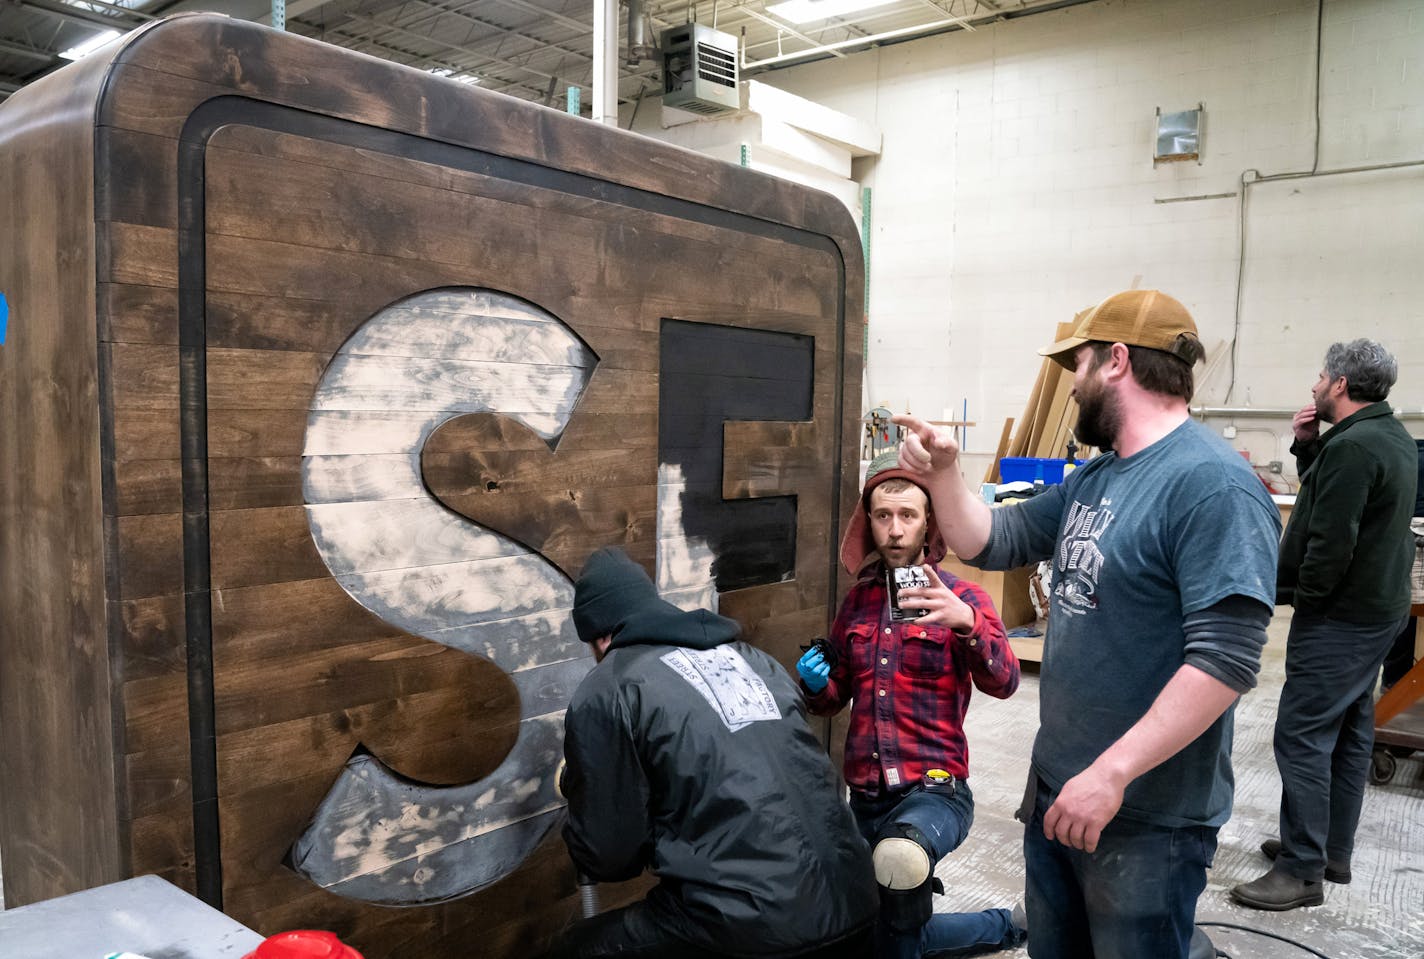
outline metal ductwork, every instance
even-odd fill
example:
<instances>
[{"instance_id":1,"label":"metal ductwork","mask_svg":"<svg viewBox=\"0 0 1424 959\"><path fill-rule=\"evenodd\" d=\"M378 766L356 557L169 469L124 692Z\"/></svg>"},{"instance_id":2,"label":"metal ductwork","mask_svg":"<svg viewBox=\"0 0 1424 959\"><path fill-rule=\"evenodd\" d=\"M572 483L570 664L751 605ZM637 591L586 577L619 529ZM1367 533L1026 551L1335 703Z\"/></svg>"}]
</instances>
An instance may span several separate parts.
<instances>
[{"instance_id":1,"label":"metal ductwork","mask_svg":"<svg viewBox=\"0 0 1424 959\"><path fill-rule=\"evenodd\" d=\"M654 60L659 52L648 40L649 20L645 7L645 0L627 0L628 11L627 62L631 65L647 60Z\"/></svg>"}]
</instances>

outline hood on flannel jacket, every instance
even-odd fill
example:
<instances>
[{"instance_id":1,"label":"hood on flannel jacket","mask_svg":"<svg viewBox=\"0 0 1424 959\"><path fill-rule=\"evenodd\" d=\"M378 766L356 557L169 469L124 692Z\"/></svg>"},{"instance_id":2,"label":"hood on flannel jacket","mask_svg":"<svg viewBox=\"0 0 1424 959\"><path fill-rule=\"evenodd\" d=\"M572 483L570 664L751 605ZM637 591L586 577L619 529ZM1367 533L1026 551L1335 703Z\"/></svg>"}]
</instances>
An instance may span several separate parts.
<instances>
[{"instance_id":1,"label":"hood on flannel jacket","mask_svg":"<svg viewBox=\"0 0 1424 959\"><path fill-rule=\"evenodd\" d=\"M842 565L853 576L857 576L880 558L874 543L868 512L871 490L891 478L902 478L920 487L914 474L898 467L898 450L889 450L875 457L868 466L862 493L841 542L839 554ZM931 514L926 544L926 561L937 565L945 558L947 547Z\"/></svg>"}]
</instances>

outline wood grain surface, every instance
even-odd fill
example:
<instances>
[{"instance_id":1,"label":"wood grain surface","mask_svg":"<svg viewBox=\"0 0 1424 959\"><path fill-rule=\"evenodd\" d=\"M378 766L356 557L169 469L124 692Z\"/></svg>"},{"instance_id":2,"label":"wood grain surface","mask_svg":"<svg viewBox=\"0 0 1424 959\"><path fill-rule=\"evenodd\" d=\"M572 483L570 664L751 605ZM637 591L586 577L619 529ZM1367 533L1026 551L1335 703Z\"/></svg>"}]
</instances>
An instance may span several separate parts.
<instances>
[{"instance_id":1,"label":"wood grain surface","mask_svg":"<svg viewBox=\"0 0 1424 959\"><path fill-rule=\"evenodd\" d=\"M19 630L0 634L6 658L58 633L76 641L34 649L55 677L42 710L1 670L5 776L39 775L40 758L15 747L22 729L48 744L51 790L76 794L87 829L32 800L0 816L8 901L21 902L134 873L159 872L263 932L311 925L333 929L370 956L521 955L544 944L576 910L567 855L547 835L560 809L552 782L567 699L591 661L569 626L571 579L594 548L620 544L681 604L719 605L786 665L829 620L840 592L833 547L854 494L862 284L858 241L845 211L823 194L536 107L229 19L195 15L137 30L108 57L64 71L0 107L0 130L22 111L73 105L64 131L0 141L8 203L18 219L43 215L14 197L64 194L52 237L0 250L0 287L11 293L27 257L53 260L49 284L22 304L54 332L0 349L0 383L62 382L65 402L21 410L0 390L21 432L0 441L7 477L30 469L34 483L4 488L0 559L35 567L5 605L41 596ZM46 486L35 448L67 479ZM53 863L26 856L32 842L49 842ZM613 891L613 903L642 894L638 883Z\"/></svg>"}]
</instances>

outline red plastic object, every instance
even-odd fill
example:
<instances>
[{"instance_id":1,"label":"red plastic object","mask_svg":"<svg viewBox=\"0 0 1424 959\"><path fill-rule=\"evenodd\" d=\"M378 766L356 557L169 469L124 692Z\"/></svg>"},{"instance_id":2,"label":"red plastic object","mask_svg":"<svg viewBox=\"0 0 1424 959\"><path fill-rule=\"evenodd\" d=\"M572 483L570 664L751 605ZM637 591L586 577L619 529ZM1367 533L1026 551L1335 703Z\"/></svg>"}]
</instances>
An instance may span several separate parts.
<instances>
[{"instance_id":1,"label":"red plastic object","mask_svg":"<svg viewBox=\"0 0 1424 959\"><path fill-rule=\"evenodd\" d=\"M343 943L336 935L328 931L314 930L298 930L281 933L268 938L244 959L364 959L359 952Z\"/></svg>"}]
</instances>

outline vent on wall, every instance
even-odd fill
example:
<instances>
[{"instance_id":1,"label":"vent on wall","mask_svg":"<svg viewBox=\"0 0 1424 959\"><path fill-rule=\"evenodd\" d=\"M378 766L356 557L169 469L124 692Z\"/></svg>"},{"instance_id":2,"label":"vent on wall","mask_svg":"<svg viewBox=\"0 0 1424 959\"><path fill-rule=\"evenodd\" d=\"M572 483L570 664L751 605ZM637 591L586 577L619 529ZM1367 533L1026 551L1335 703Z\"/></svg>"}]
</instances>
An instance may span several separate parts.
<instances>
[{"instance_id":1,"label":"vent on wall","mask_svg":"<svg viewBox=\"0 0 1424 959\"><path fill-rule=\"evenodd\" d=\"M737 39L732 36L695 23L689 23L664 30L661 37L664 85L663 104L667 106L704 115L713 115L740 109L740 94L738 88Z\"/></svg>"},{"instance_id":2,"label":"vent on wall","mask_svg":"<svg viewBox=\"0 0 1424 959\"><path fill-rule=\"evenodd\" d=\"M1154 168L1158 163L1196 160L1200 166L1201 135L1204 105L1200 103L1196 109L1164 114L1157 108L1156 131L1153 160Z\"/></svg>"}]
</instances>

